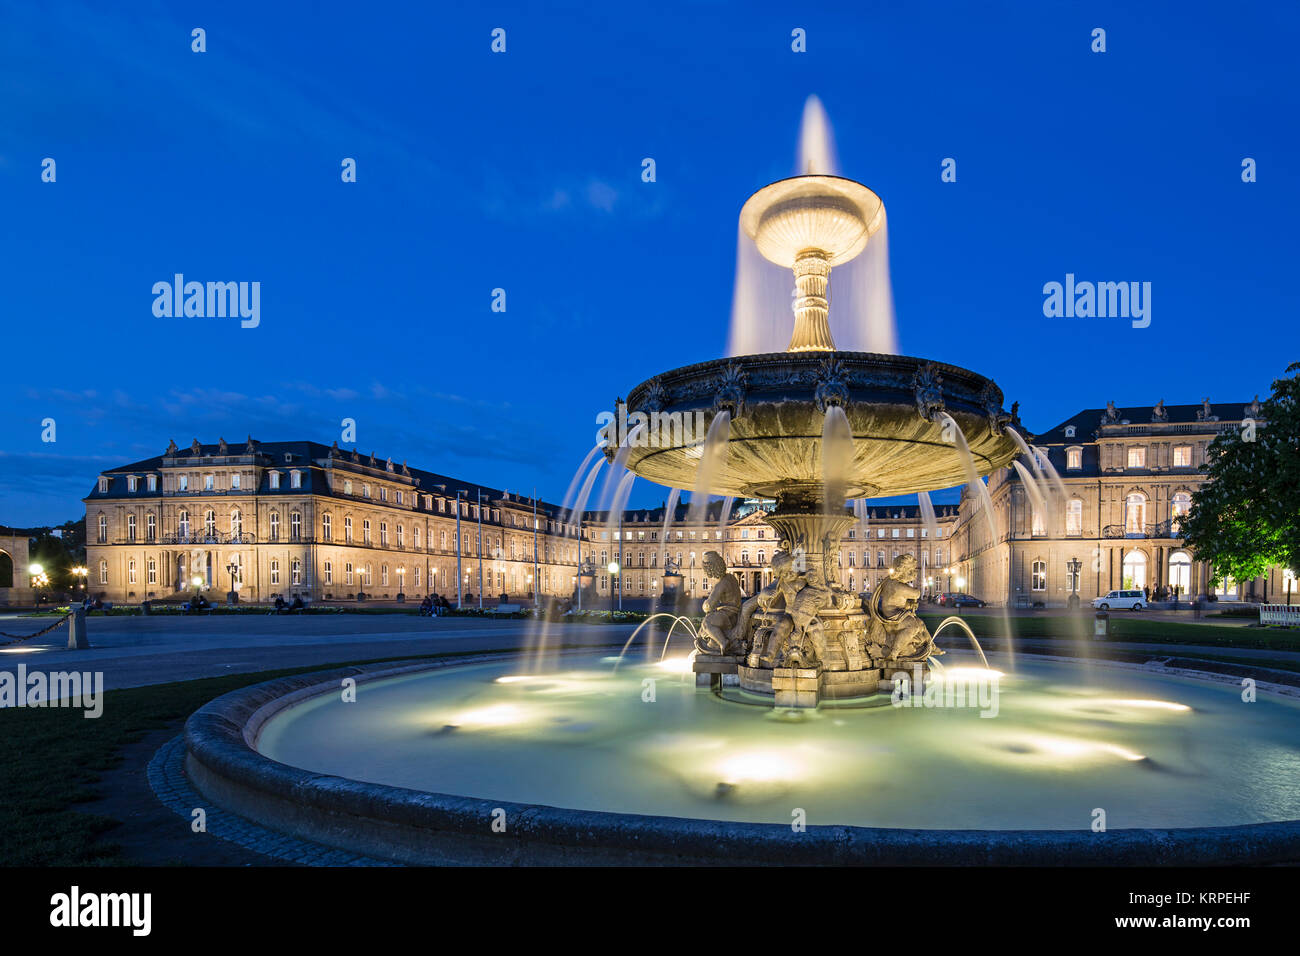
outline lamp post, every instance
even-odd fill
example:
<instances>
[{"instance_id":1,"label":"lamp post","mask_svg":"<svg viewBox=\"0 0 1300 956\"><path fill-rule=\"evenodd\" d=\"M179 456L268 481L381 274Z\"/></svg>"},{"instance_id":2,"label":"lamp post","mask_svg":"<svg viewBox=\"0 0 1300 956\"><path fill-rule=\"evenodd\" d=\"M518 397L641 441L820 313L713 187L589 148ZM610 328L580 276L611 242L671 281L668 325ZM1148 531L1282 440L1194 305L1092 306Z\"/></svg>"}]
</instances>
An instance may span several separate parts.
<instances>
[{"instance_id":1,"label":"lamp post","mask_svg":"<svg viewBox=\"0 0 1300 956\"><path fill-rule=\"evenodd\" d=\"M1069 600L1070 607L1077 607L1079 603L1078 591L1079 575L1082 566L1082 562L1076 557L1067 562L1067 567L1071 576L1071 594Z\"/></svg>"},{"instance_id":2,"label":"lamp post","mask_svg":"<svg viewBox=\"0 0 1300 956\"><path fill-rule=\"evenodd\" d=\"M43 566L38 563L34 563L29 566L29 572L31 580L31 584L35 593L35 603L38 608L41 601L41 596L40 589L48 584L49 579L44 572Z\"/></svg>"},{"instance_id":3,"label":"lamp post","mask_svg":"<svg viewBox=\"0 0 1300 956\"><path fill-rule=\"evenodd\" d=\"M86 595L87 585L88 568L82 566L78 566L71 569L71 574L76 578L80 578L80 588L83 592L83 601Z\"/></svg>"},{"instance_id":4,"label":"lamp post","mask_svg":"<svg viewBox=\"0 0 1300 956\"><path fill-rule=\"evenodd\" d=\"M232 605L238 603L238 595L236 585L236 578L239 568L238 564L232 559L226 567L231 579L231 586L227 596L227 602Z\"/></svg>"},{"instance_id":5,"label":"lamp post","mask_svg":"<svg viewBox=\"0 0 1300 956\"><path fill-rule=\"evenodd\" d=\"M622 592L620 570L620 564L616 561L611 561L606 568L611 576L611 586L617 586L618 594L618 609L622 611Z\"/></svg>"}]
</instances>

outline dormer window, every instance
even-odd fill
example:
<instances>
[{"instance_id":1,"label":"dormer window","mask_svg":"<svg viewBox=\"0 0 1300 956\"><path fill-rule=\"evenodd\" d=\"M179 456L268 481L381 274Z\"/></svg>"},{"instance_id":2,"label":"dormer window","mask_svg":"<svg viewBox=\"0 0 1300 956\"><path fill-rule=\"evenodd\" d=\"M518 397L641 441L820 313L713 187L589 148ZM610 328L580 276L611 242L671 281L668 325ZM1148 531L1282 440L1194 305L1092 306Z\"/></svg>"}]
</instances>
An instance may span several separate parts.
<instances>
[{"instance_id":1,"label":"dormer window","mask_svg":"<svg viewBox=\"0 0 1300 956\"><path fill-rule=\"evenodd\" d=\"M1066 448L1066 464L1067 470L1077 470L1082 468L1082 449L1079 447Z\"/></svg>"},{"instance_id":2,"label":"dormer window","mask_svg":"<svg viewBox=\"0 0 1300 956\"><path fill-rule=\"evenodd\" d=\"M98 489L99 493L107 493L109 486L109 479L102 475L98 480Z\"/></svg>"},{"instance_id":3,"label":"dormer window","mask_svg":"<svg viewBox=\"0 0 1300 956\"><path fill-rule=\"evenodd\" d=\"M297 470L292 470L290 473L290 487L296 489L301 487L301 479L302 473Z\"/></svg>"},{"instance_id":4,"label":"dormer window","mask_svg":"<svg viewBox=\"0 0 1300 956\"><path fill-rule=\"evenodd\" d=\"M152 474L147 477L147 490L154 493L157 489L157 476Z\"/></svg>"},{"instance_id":5,"label":"dormer window","mask_svg":"<svg viewBox=\"0 0 1300 956\"><path fill-rule=\"evenodd\" d=\"M128 492L136 492L138 488L138 476L128 476L127 483Z\"/></svg>"},{"instance_id":6,"label":"dormer window","mask_svg":"<svg viewBox=\"0 0 1300 956\"><path fill-rule=\"evenodd\" d=\"M1066 438L1071 438L1075 437L1076 433L1076 426L1072 425L1067 425L1064 430L1064 434Z\"/></svg>"},{"instance_id":7,"label":"dormer window","mask_svg":"<svg viewBox=\"0 0 1300 956\"><path fill-rule=\"evenodd\" d=\"M268 482L270 490L278 490L280 487L280 473L276 471L270 471L268 474Z\"/></svg>"}]
</instances>

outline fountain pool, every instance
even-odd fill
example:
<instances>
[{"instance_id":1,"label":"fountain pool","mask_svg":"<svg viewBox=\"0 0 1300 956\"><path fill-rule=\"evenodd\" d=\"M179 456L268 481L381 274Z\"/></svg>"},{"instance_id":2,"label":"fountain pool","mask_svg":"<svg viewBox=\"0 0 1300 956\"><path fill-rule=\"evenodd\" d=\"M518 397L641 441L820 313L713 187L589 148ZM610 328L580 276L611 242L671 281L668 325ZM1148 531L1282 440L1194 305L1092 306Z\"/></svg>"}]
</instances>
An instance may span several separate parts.
<instances>
[{"instance_id":1,"label":"fountain pool","mask_svg":"<svg viewBox=\"0 0 1300 956\"><path fill-rule=\"evenodd\" d=\"M375 681L362 687L354 704L327 693L285 709L263 726L254 744L258 753L289 766L383 785L484 799L591 811L789 825L800 808L809 823L887 828L1088 830L1096 807L1105 809L1108 827L1205 827L1258 823L1299 818L1300 704L1274 696L1246 706L1234 686L1108 667L1104 687L1084 683L1082 669L1068 664L1021 660L1015 677L982 670L976 657L952 652L935 689L960 682L970 693L968 707L927 707L922 697L829 702L815 711L773 711L769 700L732 687L719 694L696 688L685 656L614 669L614 658L568 658L553 674L520 674L514 661L459 666Z\"/></svg>"}]
</instances>

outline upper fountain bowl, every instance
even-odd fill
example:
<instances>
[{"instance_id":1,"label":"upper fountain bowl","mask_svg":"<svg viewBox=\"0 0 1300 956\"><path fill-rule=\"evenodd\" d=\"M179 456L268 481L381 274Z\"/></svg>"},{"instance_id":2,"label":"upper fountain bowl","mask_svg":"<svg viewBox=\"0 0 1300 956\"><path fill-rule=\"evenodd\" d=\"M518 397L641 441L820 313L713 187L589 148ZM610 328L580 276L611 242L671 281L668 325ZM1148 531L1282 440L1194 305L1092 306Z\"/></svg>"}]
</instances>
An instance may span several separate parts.
<instances>
[{"instance_id":1,"label":"upper fountain bowl","mask_svg":"<svg viewBox=\"0 0 1300 956\"><path fill-rule=\"evenodd\" d=\"M1003 393L991 380L965 369L912 357L858 352L782 352L732 357L680 368L657 376L633 389L627 400L629 430L646 425L626 442L626 466L641 477L675 488L696 489L707 429L723 410L731 417L725 453L706 479L707 493L780 499L817 495L825 480L821 438L828 408L836 405L844 411L854 442L853 460L848 464L846 498L874 497L948 488L968 481L965 463L947 423L950 417L966 438L975 468L981 475L1009 464L1019 450L1006 427L1014 417L1002 410Z\"/></svg>"},{"instance_id":2,"label":"upper fountain bowl","mask_svg":"<svg viewBox=\"0 0 1300 956\"><path fill-rule=\"evenodd\" d=\"M802 252L820 251L830 266L839 265L856 257L884 222L884 203L872 190L853 180L829 175L804 175L781 180L762 188L752 195L742 208L740 222L745 234L754 240L761 254L771 262L791 269Z\"/></svg>"}]
</instances>

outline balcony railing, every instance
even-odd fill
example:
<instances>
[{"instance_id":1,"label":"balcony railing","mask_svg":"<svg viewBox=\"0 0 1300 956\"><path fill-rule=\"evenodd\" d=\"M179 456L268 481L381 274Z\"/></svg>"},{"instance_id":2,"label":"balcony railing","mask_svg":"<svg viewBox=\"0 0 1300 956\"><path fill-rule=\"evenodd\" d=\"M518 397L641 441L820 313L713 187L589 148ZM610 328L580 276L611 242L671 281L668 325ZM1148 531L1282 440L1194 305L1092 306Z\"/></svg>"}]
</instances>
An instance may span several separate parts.
<instances>
[{"instance_id":1,"label":"balcony railing","mask_svg":"<svg viewBox=\"0 0 1300 956\"><path fill-rule=\"evenodd\" d=\"M1109 539L1117 539L1130 538L1134 539L1155 538L1177 538L1179 535L1172 519L1153 524L1146 524L1139 526L1132 526L1125 524L1117 524L1104 526L1101 537Z\"/></svg>"}]
</instances>

